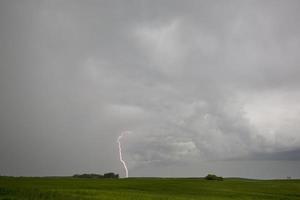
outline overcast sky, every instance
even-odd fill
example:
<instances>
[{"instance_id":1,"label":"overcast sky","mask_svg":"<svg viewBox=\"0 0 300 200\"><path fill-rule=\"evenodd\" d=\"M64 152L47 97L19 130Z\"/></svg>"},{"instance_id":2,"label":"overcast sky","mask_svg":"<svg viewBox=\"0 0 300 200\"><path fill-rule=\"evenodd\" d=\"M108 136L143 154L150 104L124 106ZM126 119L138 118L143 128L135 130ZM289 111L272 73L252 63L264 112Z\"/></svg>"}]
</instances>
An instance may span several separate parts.
<instances>
[{"instance_id":1,"label":"overcast sky","mask_svg":"<svg viewBox=\"0 0 300 200\"><path fill-rule=\"evenodd\" d=\"M300 2L296 0L226 1L171 1L122 0L118 1L64 0L1 0L0 5L0 175L71 175L75 173L102 173L113 171L124 176L124 171L118 157L117 138L121 131L132 131L122 139L124 158L127 162L130 176L203 176L210 172L225 176L237 176L257 178L271 178L300 177L300 13Z\"/></svg>"}]
</instances>

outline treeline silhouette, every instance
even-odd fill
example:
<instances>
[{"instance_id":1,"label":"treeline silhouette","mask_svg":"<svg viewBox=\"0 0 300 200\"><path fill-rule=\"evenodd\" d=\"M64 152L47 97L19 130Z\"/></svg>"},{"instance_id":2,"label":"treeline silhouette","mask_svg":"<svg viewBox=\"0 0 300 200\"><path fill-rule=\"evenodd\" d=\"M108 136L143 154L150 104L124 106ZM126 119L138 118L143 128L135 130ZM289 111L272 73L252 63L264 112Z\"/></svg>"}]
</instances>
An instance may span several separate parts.
<instances>
[{"instance_id":1,"label":"treeline silhouette","mask_svg":"<svg viewBox=\"0 0 300 200\"><path fill-rule=\"evenodd\" d=\"M92 174L94 173L88 174L76 174L72 176L75 178L92 178L96 179L107 178L112 178L117 179L119 178L119 174L115 174L115 173L110 172L108 173L103 174L105 175L97 174Z\"/></svg>"},{"instance_id":2,"label":"treeline silhouette","mask_svg":"<svg viewBox=\"0 0 300 200\"><path fill-rule=\"evenodd\" d=\"M209 174L204 178L207 180L212 180L223 181L223 177L214 175L215 174Z\"/></svg>"}]
</instances>

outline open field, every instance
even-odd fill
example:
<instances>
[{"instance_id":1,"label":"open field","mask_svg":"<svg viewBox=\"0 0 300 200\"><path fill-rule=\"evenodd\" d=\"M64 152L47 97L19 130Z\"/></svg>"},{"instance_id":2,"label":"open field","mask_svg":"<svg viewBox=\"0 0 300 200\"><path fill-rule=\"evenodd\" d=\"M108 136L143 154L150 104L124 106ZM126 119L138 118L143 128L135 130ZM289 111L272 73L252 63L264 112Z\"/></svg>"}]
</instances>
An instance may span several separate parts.
<instances>
[{"instance_id":1,"label":"open field","mask_svg":"<svg viewBox=\"0 0 300 200\"><path fill-rule=\"evenodd\" d=\"M223 181L211 181L200 179L161 179L151 178L107 179L89 179L67 178L18 178L0 177L0 200L33 199L61 199L65 200L74 199L102 199L106 200L131 199L146 200L157 199L170 199L174 200L193 199L219 200L220 199L254 199L258 200L263 199L300 199L300 180L258 180L236 179L226 179Z\"/></svg>"}]
</instances>

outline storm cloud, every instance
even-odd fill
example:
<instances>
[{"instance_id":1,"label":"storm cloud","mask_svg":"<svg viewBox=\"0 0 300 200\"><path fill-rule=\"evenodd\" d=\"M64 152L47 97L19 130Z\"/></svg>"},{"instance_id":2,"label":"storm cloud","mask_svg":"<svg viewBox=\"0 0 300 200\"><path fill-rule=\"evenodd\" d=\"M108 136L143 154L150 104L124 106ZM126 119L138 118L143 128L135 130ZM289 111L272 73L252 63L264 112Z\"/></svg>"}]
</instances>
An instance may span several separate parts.
<instances>
[{"instance_id":1,"label":"storm cloud","mask_svg":"<svg viewBox=\"0 0 300 200\"><path fill-rule=\"evenodd\" d=\"M114 171L123 173L118 157L116 140L121 131L132 131L123 140L124 157L128 163L131 176L200 176L212 171L226 176L269 177L300 176L296 169L300 167L299 158L295 154L300 149L300 56L300 3L296 1L94 1L7 1L0 1L0 174L17 175L65 175L82 172L99 172ZM267 166L273 166L273 173L267 171ZM245 170L248 165L253 171Z\"/></svg>"}]
</instances>

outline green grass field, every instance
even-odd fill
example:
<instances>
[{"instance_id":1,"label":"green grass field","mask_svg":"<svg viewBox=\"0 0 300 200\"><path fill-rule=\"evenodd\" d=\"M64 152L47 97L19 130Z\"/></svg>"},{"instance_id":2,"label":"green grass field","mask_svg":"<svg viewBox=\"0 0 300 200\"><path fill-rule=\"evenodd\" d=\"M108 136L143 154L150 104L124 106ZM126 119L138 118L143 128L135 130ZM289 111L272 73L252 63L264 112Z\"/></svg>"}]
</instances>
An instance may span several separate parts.
<instances>
[{"instance_id":1,"label":"green grass field","mask_svg":"<svg viewBox=\"0 0 300 200\"><path fill-rule=\"evenodd\" d=\"M105 179L88 179L66 178L18 178L0 177L0 200L31 199L54 199L61 200L78 199L103 199L107 200L130 199L136 200L169 199L175 200L192 199L214 200L225 199L276 199L280 200L289 199L300 199L300 180L257 180L235 179L226 179L223 181L210 181L202 179L157 179L153 178Z\"/></svg>"}]
</instances>

